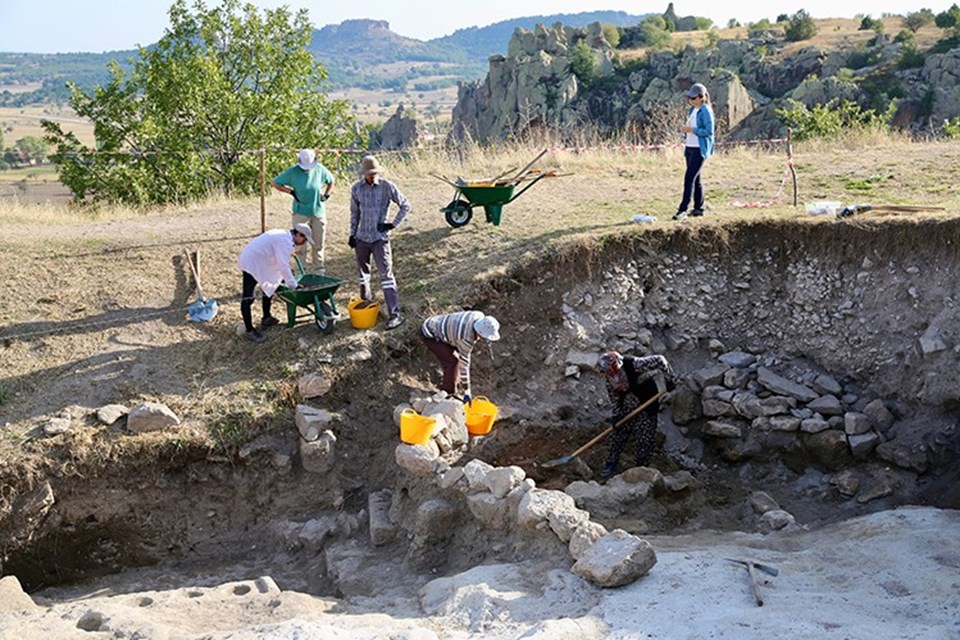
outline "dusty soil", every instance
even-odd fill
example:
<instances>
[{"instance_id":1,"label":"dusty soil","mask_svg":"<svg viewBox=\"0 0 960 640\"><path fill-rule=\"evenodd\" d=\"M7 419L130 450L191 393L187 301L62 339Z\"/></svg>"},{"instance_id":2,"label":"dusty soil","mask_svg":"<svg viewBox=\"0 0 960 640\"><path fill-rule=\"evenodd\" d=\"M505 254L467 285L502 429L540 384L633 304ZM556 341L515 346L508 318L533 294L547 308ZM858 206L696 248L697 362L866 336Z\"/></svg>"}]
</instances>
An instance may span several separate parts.
<instances>
[{"instance_id":1,"label":"dusty soil","mask_svg":"<svg viewBox=\"0 0 960 640\"><path fill-rule=\"evenodd\" d=\"M544 357L571 339L564 317L564 295L584 282L602 280L604 269L632 258L682 248L691 255L730 233L749 245L751 233L788 237L829 222L805 219L787 210L745 221L740 212L716 212L702 222L713 239L706 243L696 225L659 223L647 228L627 223L633 204L605 201L568 209L587 189L622 195L630 185L618 171L603 167L585 181L557 183L537 198L512 204L502 228L478 223L452 231L431 208L448 198L427 178L407 176L408 192L424 202L423 213L394 235L394 248L407 324L396 331L353 331L345 321L328 337L308 323L270 330L268 343L254 346L237 336L239 277L233 262L245 242L260 229L255 203L226 203L215 208L85 218L19 210L4 222L0 279L12 284L0 304L0 350L5 368L0 385L0 483L0 527L5 573L16 573L30 592L116 572L132 567L159 565L140 588L162 588L191 575L207 586L269 574L283 587L323 596L341 596L343 587L302 566L302 558L275 546L277 522L305 520L320 513L361 515L370 492L395 482L393 406L435 389L440 373L417 337L418 320L434 312L475 305L497 315L507 329L501 342L476 354L473 373L476 389L503 405L506 415L489 438L476 442L468 454L500 465L519 464L543 487L561 488L577 477L564 470L544 471L536 463L566 455L590 438L606 416L596 378L569 379ZM804 524L819 524L912 502L905 492L860 506L810 484L814 476L773 464L747 472L705 452L703 502L681 504L651 530L668 533L744 527L744 498L757 487L793 496L791 510ZM321 483L296 464L295 384L300 375L316 370L333 380L332 390L317 403L337 415L338 458L335 481ZM183 418L180 430L132 437L120 426L98 427L90 411L113 401L129 405L141 400L163 401ZM345 277L336 299L341 309L355 289L346 241L345 189L338 190L328 227L328 272ZM221 313L210 323L187 323L185 309L195 297L183 250L200 250L203 288L220 303ZM16 511L39 496L46 481L57 499L56 517L40 537L26 542ZM855 239L873 232L896 238L917 221L857 221ZM74 427L65 434L45 438L42 426L62 411L70 416ZM924 229L956 229L952 211L919 219L921 237ZM853 165L826 167L825 192L850 177ZM285 202L271 197L267 227L286 226ZM682 468L664 445L653 464L666 474ZM676 353L677 368L686 373L702 365L699 352ZM902 153L904 165L921 166L931 149L910 147ZM734 189L736 167L717 166L726 189ZM597 470L606 448L600 444L582 458ZM652 524L626 519L613 524L648 533ZM861 260L853 249L836 257L855 271ZM654 202L676 185L651 181ZM659 176L644 160L630 178ZM957 508L956 493L943 492L940 507ZM250 443L288 454L285 463ZM780 158L760 156L759 163L776 167ZM665 441L676 436L665 415ZM392 548L368 562L388 562ZM448 571L468 569L452 558Z\"/></svg>"}]
</instances>

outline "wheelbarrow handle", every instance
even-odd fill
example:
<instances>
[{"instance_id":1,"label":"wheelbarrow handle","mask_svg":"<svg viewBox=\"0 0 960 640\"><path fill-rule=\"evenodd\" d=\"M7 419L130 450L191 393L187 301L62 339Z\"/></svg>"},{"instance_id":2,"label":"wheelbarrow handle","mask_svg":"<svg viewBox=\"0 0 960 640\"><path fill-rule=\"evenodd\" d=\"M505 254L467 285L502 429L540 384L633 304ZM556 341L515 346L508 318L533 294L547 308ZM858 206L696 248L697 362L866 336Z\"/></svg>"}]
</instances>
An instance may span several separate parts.
<instances>
[{"instance_id":1,"label":"wheelbarrow handle","mask_svg":"<svg viewBox=\"0 0 960 640\"><path fill-rule=\"evenodd\" d=\"M661 391L630 412L623 418L616 423L605 430L575 451L568 457L575 458L609 435L614 429L618 428L633 418L642 411L665 395L667 391Z\"/></svg>"},{"instance_id":2,"label":"wheelbarrow handle","mask_svg":"<svg viewBox=\"0 0 960 640\"><path fill-rule=\"evenodd\" d=\"M541 173L538 175L523 188L520 191L516 193L504 204L508 204L513 201L520 197L524 192L530 188L540 180L548 175L545 173Z\"/></svg>"}]
</instances>

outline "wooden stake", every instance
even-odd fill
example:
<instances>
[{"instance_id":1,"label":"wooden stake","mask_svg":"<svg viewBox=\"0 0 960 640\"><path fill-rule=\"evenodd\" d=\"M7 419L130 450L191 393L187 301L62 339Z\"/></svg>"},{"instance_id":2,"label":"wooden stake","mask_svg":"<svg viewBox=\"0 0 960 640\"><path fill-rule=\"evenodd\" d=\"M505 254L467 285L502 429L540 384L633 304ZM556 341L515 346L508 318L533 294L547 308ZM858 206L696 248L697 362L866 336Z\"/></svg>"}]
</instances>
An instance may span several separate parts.
<instances>
[{"instance_id":1,"label":"wooden stake","mask_svg":"<svg viewBox=\"0 0 960 640\"><path fill-rule=\"evenodd\" d=\"M260 203L261 225L261 231L262 233L266 231L265 214L265 195L266 191L265 180L265 150L262 146L259 151L259 166L260 188Z\"/></svg>"}]
</instances>

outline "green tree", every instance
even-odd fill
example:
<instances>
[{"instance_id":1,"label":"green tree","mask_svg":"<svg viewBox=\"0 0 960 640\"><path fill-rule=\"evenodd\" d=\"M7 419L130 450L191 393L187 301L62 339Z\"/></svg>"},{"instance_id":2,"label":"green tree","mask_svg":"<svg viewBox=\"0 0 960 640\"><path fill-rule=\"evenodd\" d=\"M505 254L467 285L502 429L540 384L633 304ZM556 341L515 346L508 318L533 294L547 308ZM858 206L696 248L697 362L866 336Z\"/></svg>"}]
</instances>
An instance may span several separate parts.
<instances>
[{"instance_id":1,"label":"green tree","mask_svg":"<svg viewBox=\"0 0 960 640\"><path fill-rule=\"evenodd\" d=\"M594 50L581 39L573 46L570 56L570 69L582 84L589 85L596 80L599 75L599 65Z\"/></svg>"},{"instance_id":2,"label":"green tree","mask_svg":"<svg viewBox=\"0 0 960 640\"><path fill-rule=\"evenodd\" d=\"M648 17L641 22L640 27L641 41L643 45L652 49L662 49L668 46L672 40L672 36L667 29L667 24L663 17L654 15Z\"/></svg>"},{"instance_id":3,"label":"green tree","mask_svg":"<svg viewBox=\"0 0 960 640\"><path fill-rule=\"evenodd\" d=\"M785 31L785 37L787 41L800 41L809 39L817 35L818 29L813 19L805 10L801 9L794 14L789 21Z\"/></svg>"},{"instance_id":4,"label":"green tree","mask_svg":"<svg viewBox=\"0 0 960 640\"><path fill-rule=\"evenodd\" d=\"M39 163L45 161L50 148L49 144L43 137L37 136L26 136L17 140L13 148L26 163Z\"/></svg>"},{"instance_id":5,"label":"green tree","mask_svg":"<svg viewBox=\"0 0 960 640\"><path fill-rule=\"evenodd\" d=\"M937 14L934 21L937 27L949 31L954 36L960 36L960 7L954 4L947 10Z\"/></svg>"},{"instance_id":6,"label":"green tree","mask_svg":"<svg viewBox=\"0 0 960 640\"><path fill-rule=\"evenodd\" d=\"M734 18L730 18L732 19L729 19L727 24L727 28L736 28L741 26L740 22L736 19Z\"/></svg>"},{"instance_id":7,"label":"green tree","mask_svg":"<svg viewBox=\"0 0 960 640\"><path fill-rule=\"evenodd\" d=\"M616 48L620 45L621 37L621 32L620 28L612 24L606 23L601 25L604 37L607 42L611 47Z\"/></svg>"},{"instance_id":8,"label":"green tree","mask_svg":"<svg viewBox=\"0 0 960 640\"><path fill-rule=\"evenodd\" d=\"M935 17L932 10L925 8L918 11L909 13L904 17L903 26L915 33L920 29L934 23Z\"/></svg>"},{"instance_id":9,"label":"green tree","mask_svg":"<svg viewBox=\"0 0 960 640\"><path fill-rule=\"evenodd\" d=\"M243 195L259 190L257 148L338 146L352 139L353 119L346 101L329 101L322 92L326 73L307 50L313 31L304 9L293 15L287 7L263 11L237 0L223 0L219 6L210 9L200 0L190 8L185 0L176 0L169 10L170 27L154 46L140 49L129 74L113 63L108 85L96 87L90 95L72 86L71 104L79 115L94 122L96 150L80 144L76 137L53 122L43 123L49 140L58 147L53 159L60 165L60 177L78 200L119 201L137 205L182 202L203 197L215 190ZM290 164L289 154L268 154L270 174Z\"/></svg>"},{"instance_id":10,"label":"green tree","mask_svg":"<svg viewBox=\"0 0 960 640\"><path fill-rule=\"evenodd\" d=\"M858 30L872 30L878 33L882 33L884 29L883 22L879 19L874 19L869 15L865 15L861 21Z\"/></svg>"}]
</instances>

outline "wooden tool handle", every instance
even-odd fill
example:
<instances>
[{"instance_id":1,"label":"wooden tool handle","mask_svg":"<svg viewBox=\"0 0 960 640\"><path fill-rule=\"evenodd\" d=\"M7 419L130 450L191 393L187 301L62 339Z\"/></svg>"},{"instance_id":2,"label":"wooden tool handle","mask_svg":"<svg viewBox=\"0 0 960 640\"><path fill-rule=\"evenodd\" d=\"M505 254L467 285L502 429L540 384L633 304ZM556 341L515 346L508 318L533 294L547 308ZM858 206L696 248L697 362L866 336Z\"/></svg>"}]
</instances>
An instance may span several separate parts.
<instances>
[{"instance_id":1,"label":"wooden tool handle","mask_svg":"<svg viewBox=\"0 0 960 640\"><path fill-rule=\"evenodd\" d=\"M615 429L620 427L667 393L663 390L633 410L615 424L605 430L575 451L569 457L575 458L611 433Z\"/></svg>"},{"instance_id":2,"label":"wooden tool handle","mask_svg":"<svg viewBox=\"0 0 960 640\"><path fill-rule=\"evenodd\" d=\"M755 598L756 602L758 606L764 606L764 601L759 586L753 562L748 562L747 567L748 573Z\"/></svg>"},{"instance_id":3,"label":"wooden tool handle","mask_svg":"<svg viewBox=\"0 0 960 640\"><path fill-rule=\"evenodd\" d=\"M184 248L184 253L191 272L194 278L194 279L198 294L201 298L205 298L202 288L200 284L199 275L197 270L194 266L193 261L188 251ZM199 260L199 253L198 258Z\"/></svg>"}]
</instances>

